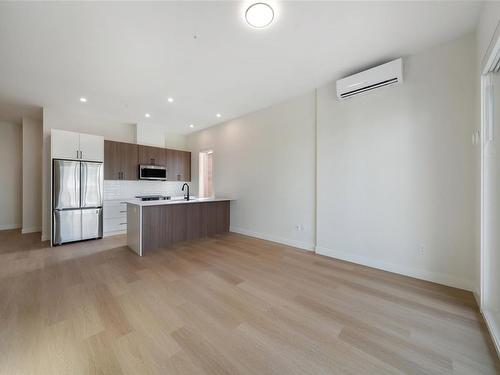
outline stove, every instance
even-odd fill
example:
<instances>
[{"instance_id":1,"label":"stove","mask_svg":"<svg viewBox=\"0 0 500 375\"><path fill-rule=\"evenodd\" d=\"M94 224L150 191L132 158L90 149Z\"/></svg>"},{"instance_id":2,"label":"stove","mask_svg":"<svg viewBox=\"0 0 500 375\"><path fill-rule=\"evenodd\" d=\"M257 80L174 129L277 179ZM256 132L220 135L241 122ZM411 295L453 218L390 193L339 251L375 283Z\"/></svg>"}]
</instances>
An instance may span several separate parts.
<instances>
[{"instance_id":1,"label":"stove","mask_svg":"<svg viewBox=\"0 0 500 375\"><path fill-rule=\"evenodd\" d=\"M142 195L134 197L139 199L142 201L147 201L164 200L170 200L171 198L170 196L156 195Z\"/></svg>"}]
</instances>

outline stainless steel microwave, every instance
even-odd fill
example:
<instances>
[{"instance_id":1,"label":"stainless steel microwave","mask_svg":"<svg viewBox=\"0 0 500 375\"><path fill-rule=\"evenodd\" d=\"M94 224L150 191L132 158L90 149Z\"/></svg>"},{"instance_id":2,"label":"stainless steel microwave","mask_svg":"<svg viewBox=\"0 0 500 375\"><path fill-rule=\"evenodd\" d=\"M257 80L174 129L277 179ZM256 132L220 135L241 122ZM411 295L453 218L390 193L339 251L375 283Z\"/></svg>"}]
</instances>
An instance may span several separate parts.
<instances>
[{"instance_id":1,"label":"stainless steel microwave","mask_svg":"<svg viewBox=\"0 0 500 375\"><path fill-rule=\"evenodd\" d=\"M151 165L140 165L139 168L139 179L142 180L155 180L166 181L167 177L167 171L165 166Z\"/></svg>"}]
</instances>

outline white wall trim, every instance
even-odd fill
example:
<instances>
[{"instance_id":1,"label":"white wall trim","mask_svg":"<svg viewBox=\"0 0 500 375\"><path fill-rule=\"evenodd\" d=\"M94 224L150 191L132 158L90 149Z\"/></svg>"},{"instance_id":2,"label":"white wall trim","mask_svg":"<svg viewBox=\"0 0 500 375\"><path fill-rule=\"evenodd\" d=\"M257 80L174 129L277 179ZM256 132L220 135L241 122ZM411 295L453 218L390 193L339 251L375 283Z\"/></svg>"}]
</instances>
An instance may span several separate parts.
<instances>
[{"instance_id":1,"label":"white wall trim","mask_svg":"<svg viewBox=\"0 0 500 375\"><path fill-rule=\"evenodd\" d=\"M470 291L474 291L475 284L473 280L463 280L450 275L438 273L406 267L396 264L356 255L341 251L329 249L321 246L316 246L315 249L317 253L323 255L359 264L366 266L383 270L423 280L437 283Z\"/></svg>"},{"instance_id":2,"label":"white wall trim","mask_svg":"<svg viewBox=\"0 0 500 375\"><path fill-rule=\"evenodd\" d=\"M314 244L285 238L264 233L260 232L257 232L241 228L235 227L230 227L230 232L246 235L248 236L266 240L279 243L290 246L309 251L314 251Z\"/></svg>"},{"instance_id":3,"label":"white wall trim","mask_svg":"<svg viewBox=\"0 0 500 375\"><path fill-rule=\"evenodd\" d=\"M19 229L21 228L21 224L6 224L4 225L0 225L0 230L6 230Z\"/></svg>"},{"instance_id":4,"label":"white wall trim","mask_svg":"<svg viewBox=\"0 0 500 375\"><path fill-rule=\"evenodd\" d=\"M484 309L486 310L481 310L481 312L487 324L486 325L487 327L495 347L498 356L500 357L500 337L497 335L499 330L494 328L494 326L495 320L491 317L491 313L488 310Z\"/></svg>"},{"instance_id":5,"label":"white wall trim","mask_svg":"<svg viewBox=\"0 0 500 375\"><path fill-rule=\"evenodd\" d=\"M120 230L116 231L112 231L103 233L103 238L106 237L114 236L119 235L127 234L127 231L125 230Z\"/></svg>"},{"instance_id":6,"label":"white wall trim","mask_svg":"<svg viewBox=\"0 0 500 375\"><path fill-rule=\"evenodd\" d=\"M21 233L23 234L37 232L41 232L42 228L41 226L38 226L36 227L22 228Z\"/></svg>"}]
</instances>

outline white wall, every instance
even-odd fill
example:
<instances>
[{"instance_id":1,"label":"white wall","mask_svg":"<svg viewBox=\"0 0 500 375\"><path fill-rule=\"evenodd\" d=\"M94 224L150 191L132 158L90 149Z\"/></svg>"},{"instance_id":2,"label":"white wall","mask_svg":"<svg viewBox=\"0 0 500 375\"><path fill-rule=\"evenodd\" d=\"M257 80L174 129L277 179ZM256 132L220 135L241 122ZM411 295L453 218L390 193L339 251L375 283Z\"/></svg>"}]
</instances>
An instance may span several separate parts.
<instances>
[{"instance_id":1,"label":"white wall","mask_svg":"<svg viewBox=\"0 0 500 375\"><path fill-rule=\"evenodd\" d=\"M440 46L405 59L405 82L402 86L388 88L344 102L336 101L334 83L318 90L317 155L317 249L319 253L471 290L474 286L475 242L474 232L475 218L475 153L471 140L472 131L477 125L477 105L475 43L474 35L469 35L450 43Z\"/></svg>"},{"instance_id":2,"label":"white wall","mask_svg":"<svg viewBox=\"0 0 500 375\"><path fill-rule=\"evenodd\" d=\"M21 228L22 218L22 134L20 125L6 122L0 122L0 176L1 181L0 196L0 230L17 228Z\"/></svg>"},{"instance_id":3,"label":"white wall","mask_svg":"<svg viewBox=\"0 0 500 375\"><path fill-rule=\"evenodd\" d=\"M40 232L42 228L42 162L41 158L42 152L42 125L41 121L27 118L23 118L22 123L22 233Z\"/></svg>"},{"instance_id":4,"label":"white wall","mask_svg":"<svg viewBox=\"0 0 500 375\"><path fill-rule=\"evenodd\" d=\"M165 127L166 126L149 124L139 123L136 126L136 142L139 144L153 146L172 148L172 149L187 150L187 136L183 134L172 133L167 131Z\"/></svg>"},{"instance_id":5,"label":"white wall","mask_svg":"<svg viewBox=\"0 0 500 375\"><path fill-rule=\"evenodd\" d=\"M46 240L50 239L50 132L52 128L60 129L104 136L105 139L127 142L135 142L135 124L120 123L115 120L101 116L92 116L87 114L77 113L70 113L50 108L44 108L43 113L43 166L42 170L43 190L42 217L42 238Z\"/></svg>"},{"instance_id":6,"label":"white wall","mask_svg":"<svg viewBox=\"0 0 500 375\"><path fill-rule=\"evenodd\" d=\"M192 164L193 190L198 190L198 151L210 149L214 150L214 189L216 196L236 198L231 204L231 230L277 241L312 250L314 244L315 208L315 105L313 93L308 93L283 103L190 135L187 140L192 153ZM296 224L303 225L303 230L295 230Z\"/></svg>"}]
</instances>

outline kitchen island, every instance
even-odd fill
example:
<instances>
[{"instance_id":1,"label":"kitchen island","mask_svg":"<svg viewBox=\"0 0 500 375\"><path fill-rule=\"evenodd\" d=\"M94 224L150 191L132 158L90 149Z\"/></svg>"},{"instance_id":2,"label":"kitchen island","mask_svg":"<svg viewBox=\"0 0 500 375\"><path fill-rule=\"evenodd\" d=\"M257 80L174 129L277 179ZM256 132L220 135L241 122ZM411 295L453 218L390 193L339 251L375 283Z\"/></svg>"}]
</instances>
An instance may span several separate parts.
<instances>
[{"instance_id":1,"label":"kitchen island","mask_svg":"<svg viewBox=\"0 0 500 375\"><path fill-rule=\"evenodd\" d=\"M203 199L181 200L127 201L127 243L129 248L141 256L148 251L169 246L175 243L209 236L229 231L230 213L230 199L205 198Z\"/></svg>"}]
</instances>

